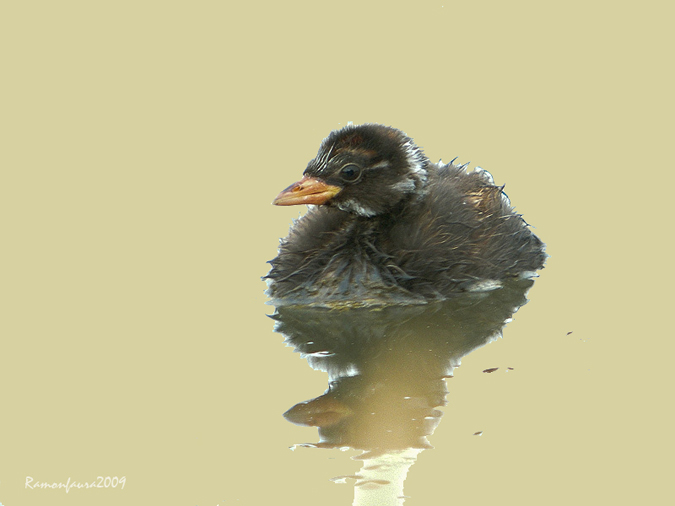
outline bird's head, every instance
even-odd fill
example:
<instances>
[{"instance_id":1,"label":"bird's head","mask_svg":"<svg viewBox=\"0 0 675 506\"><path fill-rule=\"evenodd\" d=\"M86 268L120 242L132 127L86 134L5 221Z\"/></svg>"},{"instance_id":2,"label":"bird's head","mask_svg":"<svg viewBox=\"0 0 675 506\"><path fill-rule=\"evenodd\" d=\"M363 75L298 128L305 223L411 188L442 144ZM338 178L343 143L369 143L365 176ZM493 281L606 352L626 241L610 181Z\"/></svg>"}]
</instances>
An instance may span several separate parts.
<instances>
[{"instance_id":1,"label":"bird's head","mask_svg":"<svg viewBox=\"0 0 675 506\"><path fill-rule=\"evenodd\" d=\"M322 143L316 157L309 162L302 179L282 191L272 203L276 205L287 205L310 204L330 206L365 217L371 217L385 212L413 194L421 191L427 179L428 159L406 134L394 128L375 124L365 124L357 126L351 125L332 132Z\"/></svg>"}]
</instances>

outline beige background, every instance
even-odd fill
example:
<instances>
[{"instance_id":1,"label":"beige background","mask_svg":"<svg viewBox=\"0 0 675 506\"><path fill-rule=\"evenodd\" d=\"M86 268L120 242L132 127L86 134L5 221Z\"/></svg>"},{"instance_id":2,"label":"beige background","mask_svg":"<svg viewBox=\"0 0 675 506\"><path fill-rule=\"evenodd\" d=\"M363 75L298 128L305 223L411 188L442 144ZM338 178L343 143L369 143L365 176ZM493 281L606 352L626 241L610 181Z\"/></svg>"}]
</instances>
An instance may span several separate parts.
<instances>
[{"instance_id":1,"label":"beige background","mask_svg":"<svg viewBox=\"0 0 675 506\"><path fill-rule=\"evenodd\" d=\"M673 426L672 264L673 112L672 15L664 2L475 2L459 7L446 0L407 2L261 2L7 2L0 16L1 86L1 146L0 501L4 506L168 504L209 506L235 504L351 504L352 488L328 480L359 469L350 452L287 448L294 443L316 441L316 430L289 425L280 415L291 405L325 391L326 375L313 371L274 334L260 279L298 208L274 208L269 204L277 192L298 178L325 135L348 122L381 122L406 130L433 160L454 158L487 168L548 245L549 263L502 340L468 356L452 381L446 415L407 478L408 504L654 504L671 497ZM125 490L25 490L26 476L47 482L94 481L97 476L126 476ZM514 366L514 373L485 375L482 368Z\"/></svg>"}]
</instances>

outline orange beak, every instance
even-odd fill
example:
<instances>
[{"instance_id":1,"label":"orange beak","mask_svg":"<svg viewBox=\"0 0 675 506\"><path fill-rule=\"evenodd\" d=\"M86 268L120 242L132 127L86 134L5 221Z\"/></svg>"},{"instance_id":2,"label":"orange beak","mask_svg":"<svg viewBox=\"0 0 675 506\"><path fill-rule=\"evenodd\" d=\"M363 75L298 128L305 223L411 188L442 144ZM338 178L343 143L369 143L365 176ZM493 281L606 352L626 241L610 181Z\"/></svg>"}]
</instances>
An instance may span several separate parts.
<instances>
[{"instance_id":1,"label":"orange beak","mask_svg":"<svg viewBox=\"0 0 675 506\"><path fill-rule=\"evenodd\" d=\"M324 204L341 191L340 187L327 184L319 179L305 176L299 181L293 184L284 190L276 197L272 203L273 205L286 206L305 204L313 204L317 205Z\"/></svg>"}]
</instances>

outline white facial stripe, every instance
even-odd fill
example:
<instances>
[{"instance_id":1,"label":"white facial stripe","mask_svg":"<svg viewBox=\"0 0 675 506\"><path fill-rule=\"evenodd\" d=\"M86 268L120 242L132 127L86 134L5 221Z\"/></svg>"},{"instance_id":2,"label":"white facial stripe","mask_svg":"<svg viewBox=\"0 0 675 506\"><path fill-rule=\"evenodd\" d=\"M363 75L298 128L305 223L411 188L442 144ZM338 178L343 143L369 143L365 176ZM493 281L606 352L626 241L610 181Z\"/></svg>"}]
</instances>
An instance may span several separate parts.
<instances>
[{"instance_id":1,"label":"white facial stripe","mask_svg":"<svg viewBox=\"0 0 675 506\"><path fill-rule=\"evenodd\" d=\"M332 146L319 157L315 159L316 167L320 170L322 170L326 165L329 157L333 150L335 146L334 143Z\"/></svg>"},{"instance_id":2,"label":"white facial stripe","mask_svg":"<svg viewBox=\"0 0 675 506\"><path fill-rule=\"evenodd\" d=\"M367 207L361 205L353 200L350 199L342 202L338 203L337 207L342 210L349 212L353 212L362 216L369 217L373 216L377 213L375 211Z\"/></svg>"},{"instance_id":3,"label":"white facial stripe","mask_svg":"<svg viewBox=\"0 0 675 506\"><path fill-rule=\"evenodd\" d=\"M379 162L379 163L368 168L369 170L380 169L388 167L390 164L387 160Z\"/></svg>"}]
</instances>

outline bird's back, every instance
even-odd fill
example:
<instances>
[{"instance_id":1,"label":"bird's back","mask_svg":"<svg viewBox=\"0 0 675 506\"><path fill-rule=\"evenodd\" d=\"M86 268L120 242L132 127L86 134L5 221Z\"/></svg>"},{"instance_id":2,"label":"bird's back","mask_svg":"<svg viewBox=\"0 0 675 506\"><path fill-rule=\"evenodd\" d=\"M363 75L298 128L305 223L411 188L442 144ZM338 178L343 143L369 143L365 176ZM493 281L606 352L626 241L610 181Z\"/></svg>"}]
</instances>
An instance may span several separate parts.
<instances>
[{"instance_id":1,"label":"bird's back","mask_svg":"<svg viewBox=\"0 0 675 506\"><path fill-rule=\"evenodd\" d=\"M403 285L415 292L427 291L436 292L443 296L473 288L487 280L500 280L523 273L533 272L543 267L546 256L543 243L535 236L520 215L514 212L501 187L495 186L489 173L480 170L467 173L463 168L449 164L429 170L428 194L399 221L394 225L388 238L388 246L393 254L392 261L411 278Z\"/></svg>"}]
</instances>

